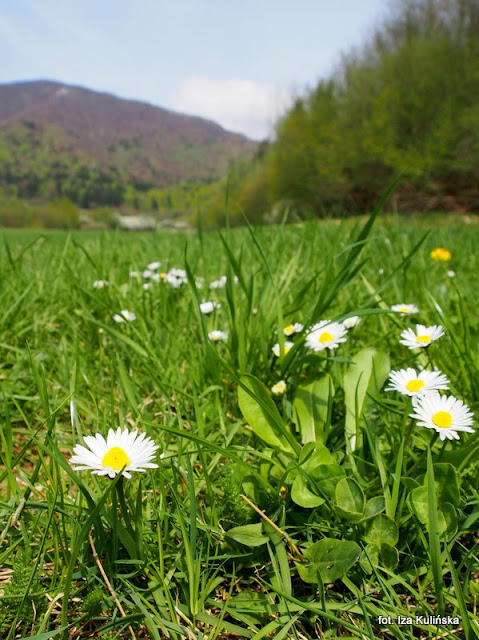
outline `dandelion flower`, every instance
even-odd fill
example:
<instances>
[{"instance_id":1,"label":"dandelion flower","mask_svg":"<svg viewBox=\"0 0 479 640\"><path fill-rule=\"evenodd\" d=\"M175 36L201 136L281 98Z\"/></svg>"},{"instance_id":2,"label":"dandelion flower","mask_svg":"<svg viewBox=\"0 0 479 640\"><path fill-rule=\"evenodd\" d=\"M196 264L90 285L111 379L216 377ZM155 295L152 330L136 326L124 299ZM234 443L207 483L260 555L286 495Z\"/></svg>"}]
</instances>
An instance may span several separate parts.
<instances>
[{"instance_id":1,"label":"dandelion flower","mask_svg":"<svg viewBox=\"0 0 479 640\"><path fill-rule=\"evenodd\" d=\"M286 391L287 386L284 380L281 380L271 387L271 391L273 395L278 396L284 395Z\"/></svg>"},{"instance_id":2,"label":"dandelion flower","mask_svg":"<svg viewBox=\"0 0 479 640\"><path fill-rule=\"evenodd\" d=\"M224 341L228 340L228 333L220 330L213 330L208 333L208 338L213 341Z\"/></svg>"},{"instance_id":3,"label":"dandelion flower","mask_svg":"<svg viewBox=\"0 0 479 640\"><path fill-rule=\"evenodd\" d=\"M414 314L419 312L419 310L417 306L413 304L400 303L395 305L391 306L391 310L397 312L401 313L401 315L409 315Z\"/></svg>"},{"instance_id":4,"label":"dandelion flower","mask_svg":"<svg viewBox=\"0 0 479 640\"><path fill-rule=\"evenodd\" d=\"M94 281L92 286L97 289L101 289L105 288L109 286L109 281L105 280L97 280L95 281Z\"/></svg>"},{"instance_id":5,"label":"dandelion flower","mask_svg":"<svg viewBox=\"0 0 479 640\"><path fill-rule=\"evenodd\" d=\"M304 328L302 324L298 323L294 323L286 326L283 331L285 336L289 337L295 333L297 333L301 332Z\"/></svg>"},{"instance_id":6,"label":"dandelion flower","mask_svg":"<svg viewBox=\"0 0 479 640\"><path fill-rule=\"evenodd\" d=\"M309 333L306 338L306 345L315 351L321 351L325 349L333 349L338 347L341 342L346 342L347 329L342 323L334 322L328 320L324 320L319 323L312 326Z\"/></svg>"},{"instance_id":7,"label":"dandelion flower","mask_svg":"<svg viewBox=\"0 0 479 640\"><path fill-rule=\"evenodd\" d=\"M413 367L396 371L391 371L389 378L390 382L390 386L386 388L386 391L397 391L404 395L412 397L417 397L443 389L448 389L450 382L445 375L438 371L430 371L424 370L417 372Z\"/></svg>"},{"instance_id":8,"label":"dandelion flower","mask_svg":"<svg viewBox=\"0 0 479 640\"><path fill-rule=\"evenodd\" d=\"M126 428L122 430L119 426L117 430L109 429L106 440L102 435L86 436L83 439L87 447L80 445L74 446L74 454L70 460L74 470L89 470L98 475L107 475L112 479L124 468L124 476L129 479L134 471L143 472L148 468L158 468L157 464L151 462L158 447L154 442L143 433L139 435L137 431L129 432Z\"/></svg>"},{"instance_id":9,"label":"dandelion flower","mask_svg":"<svg viewBox=\"0 0 479 640\"><path fill-rule=\"evenodd\" d=\"M429 346L434 341L444 335L444 328L440 325L436 325L427 327L423 325L417 324L416 327L416 332L410 328L401 332L401 338L400 343L411 349L418 348L423 348Z\"/></svg>"},{"instance_id":10,"label":"dandelion flower","mask_svg":"<svg viewBox=\"0 0 479 640\"><path fill-rule=\"evenodd\" d=\"M446 261L444 262L450 261L452 256L450 251L449 250L442 247L439 247L431 251L430 256L433 260L440 261Z\"/></svg>"},{"instance_id":11,"label":"dandelion flower","mask_svg":"<svg viewBox=\"0 0 479 640\"><path fill-rule=\"evenodd\" d=\"M439 434L440 440L450 439L459 439L458 432L462 431L472 433L475 431L471 427L474 416L470 411L468 406L458 399L453 396L440 395L436 392L422 396L418 398L414 413L410 414L411 417L418 421L418 425L423 427L435 429Z\"/></svg>"},{"instance_id":12,"label":"dandelion flower","mask_svg":"<svg viewBox=\"0 0 479 640\"><path fill-rule=\"evenodd\" d=\"M284 343L283 354L281 355L286 355L292 347L293 346L293 342L289 341L285 341ZM276 357L280 357L280 345L281 344L277 343L271 348L273 352Z\"/></svg>"},{"instance_id":13,"label":"dandelion flower","mask_svg":"<svg viewBox=\"0 0 479 640\"><path fill-rule=\"evenodd\" d=\"M358 316L350 316L343 321L342 324L346 329L350 329L356 326L361 322L361 318Z\"/></svg>"},{"instance_id":14,"label":"dandelion flower","mask_svg":"<svg viewBox=\"0 0 479 640\"><path fill-rule=\"evenodd\" d=\"M221 308L221 304L213 301L202 301L199 306L201 313L205 314L209 314L211 313L216 309Z\"/></svg>"},{"instance_id":15,"label":"dandelion flower","mask_svg":"<svg viewBox=\"0 0 479 640\"><path fill-rule=\"evenodd\" d=\"M121 310L120 314L115 314L112 318L116 321L114 322L120 323L131 322L136 320L136 315L134 312L127 310Z\"/></svg>"}]
</instances>

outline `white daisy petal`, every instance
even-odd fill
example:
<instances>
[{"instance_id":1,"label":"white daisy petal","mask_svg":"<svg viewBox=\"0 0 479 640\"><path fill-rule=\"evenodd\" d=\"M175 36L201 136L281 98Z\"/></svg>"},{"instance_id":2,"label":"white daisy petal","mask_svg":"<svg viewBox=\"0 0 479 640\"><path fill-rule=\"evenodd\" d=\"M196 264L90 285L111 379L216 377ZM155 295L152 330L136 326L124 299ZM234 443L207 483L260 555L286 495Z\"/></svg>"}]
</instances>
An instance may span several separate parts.
<instances>
[{"instance_id":1,"label":"white daisy petal","mask_svg":"<svg viewBox=\"0 0 479 640\"><path fill-rule=\"evenodd\" d=\"M302 331L304 327L301 323L293 323L286 326L283 331L285 336L289 337L295 333L298 333Z\"/></svg>"},{"instance_id":2,"label":"white daisy petal","mask_svg":"<svg viewBox=\"0 0 479 640\"><path fill-rule=\"evenodd\" d=\"M391 371L389 378L391 385L384 390L389 391L397 391L402 394L412 397L416 397L439 390L449 388L449 381L445 375L438 371L430 371L424 370L417 372L412 368L408 368L397 371Z\"/></svg>"},{"instance_id":3,"label":"white daisy petal","mask_svg":"<svg viewBox=\"0 0 479 640\"><path fill-rule=\"evenodd\" d=\"M213 330L208 333L208 338L212 341L224 341L228 340L228 333L220 330Z\"/></svg>"},{"instance_id":4,"label":"white daisy petal","mask_svg":"<svg viewBox=\"0 0 479 640\"><path fill-rule=\"evenodd\" d=\"M400 304L393 305L391 306L391 310L399 313L404 316L414 314L419 312L419 310L417 306L413 304L403 303L398 303Z\"/></svg>"},{"instance_id":5,"label":"white daisy petal","mask_svg":"<svg viewBox=\"0 0 479 640\"><path fill-rule=\"evenodd\" d=\"M284 341L283 355L286 355L292 347L293 346L293 342L289 341ZM277 343L271 348L273 352L276 357L280 357L280 345L281 344Z\"/></svg>"},{"instance_id":6,"label":"white daisy petal","mask_svg":"<svg viewBox=\"0 0 479 640\"><path fill-rule=\"evenodd\" d=\"M465 431L473 434L474 430L471 426L475 418L467 406L460 400L452 396L441 396L437 391L429 394L419 397L413 411L415 412L409 415L417 421L418 426L424 427L436 430L439 434L441 440L447 439L459 439L458 432Z\"/></svg>"},{"instance_id":7,"label":"white daisy petal","mask_svg":"<svg viewBox=\"0 0 479 640\"><path fill-rule=\"evenodd\" d=\"M355 327L356 326L361 323L361 318L358 316L351 316L343 320L342 324L346 329L350 329Z\"/></svg>"},{"instance_id":8,"label":"white daisy petal","mask_svg":"<svg viewBox=\"0 0 479 640\"><path fill-rule=\"evenodd\" d=\"M444 328L440 325L427 326L418 324L416 326L416 331L410 328L401 332L401 338L400 343L408 347L409 349L424 348L428 346L434 341L441 337L445 333Z\"/></svg>"},{"instance_id":9,"label":"white daisy petal","mask_svg":"<svg viewBox=\"0 0 479 640\"><path fill-rule=\"evenodd\" d=\"M157 464L151 462L158 447L153 441L144 434L138 435L137 429L130 433L126 427L123 431L119 426L116 431L110 428L106 439L100 434L84 437L84 441L88 448L78 444L74 448L74 455L69 459L75 470L88 470L97 475L107 475L113 479L124 467L124 476L130 479L132 470L143 472L147 468L158 468Z\"/></svg>"},{"instance_id":10,"label":"white daisy petal","mask_svg":"<svg viewBox=\"0 0 479 640\"><path fill-rule=\"evenodd\" d=\"M328 320L324 320L311 327L305 341L307 347L317 352L326 349L334 349L338 347L340 343L346 342L347 329L342 323L334 322Z\"/></svg>"}]
</instances>

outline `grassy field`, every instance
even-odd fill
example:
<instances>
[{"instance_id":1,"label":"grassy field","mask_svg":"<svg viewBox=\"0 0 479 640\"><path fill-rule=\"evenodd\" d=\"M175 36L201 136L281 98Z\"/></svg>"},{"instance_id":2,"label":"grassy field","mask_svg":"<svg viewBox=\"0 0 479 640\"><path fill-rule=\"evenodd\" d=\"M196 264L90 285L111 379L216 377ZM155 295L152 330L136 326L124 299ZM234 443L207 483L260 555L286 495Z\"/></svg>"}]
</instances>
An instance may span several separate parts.
<instances>
[{"instance_id":1,"label":"grassy field","mask_svg":"<svg viewBox=\"0 0 479 640\"><path fill-rule=\"evenodd\" d=\"M387 389L390 371L410 368L442 371L451 385L440 393L461 399L474 414L479 406L477 283L479 260L479 228L474 218L387 218L320 222L202 234L145 234L2 231L0 270L2 419L0 429L0 638L161 638L310 640L317 638L479 638L477 526L479 518L478 432L460 432L458 440L441 439L443 432L417 425L411 397ZM119 427L147 434L158 447L153 460L159 467L111 478L72 468L71 456L84 437ZM361 318L335 349L311 350L308 328L323 320L342 321L353 315ZM417 324L444 326L445 334L426 348L411 349L399 343L401 332ZM420 310L412 316L390 311L392 304L415 304ZM430 251L444 246L453 254L450 261L433 261ZM199 310L203 300L222 305L207 315ZM116 323L122 309L135 313L136 319ZM286 337L283 328L298 322L305 328ZM294 346L279 358L272 351L275 344L283 351L286 340ZM207 338L213 329L228 333L225 341ZM283 379L286 392L275 394L270 390Z\"/></svg>"}]
</instances>

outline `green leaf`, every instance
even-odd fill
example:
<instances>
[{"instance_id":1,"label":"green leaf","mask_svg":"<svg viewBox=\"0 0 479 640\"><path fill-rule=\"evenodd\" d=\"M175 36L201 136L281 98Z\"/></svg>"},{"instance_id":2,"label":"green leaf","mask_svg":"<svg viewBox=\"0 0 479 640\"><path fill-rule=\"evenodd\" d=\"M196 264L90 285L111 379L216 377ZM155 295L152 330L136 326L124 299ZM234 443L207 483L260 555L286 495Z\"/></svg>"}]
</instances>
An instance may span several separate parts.
<instances>
[{"instance_id":1,"label":"green leaf","mask_svg":"<svg viewBox=\"0 0 479 640\"><path fill-rule=\"evenodd\" d=\"M371 518L379 514L385 510L385 498L382 496L378 496L370 499L366 501L364 512L364 519Z\"/></svg>"},{"instance_id":2,"label":"green leaf","mask_svg":"<svg viewBox=\"0 0 479 640\"><path fill-rule=\"evenodd\" d=\"M362 445L362 436L361 419L371 401L378 396L379 392L390 372L390 360L388 355L368 347L357 354L345 375L343 381L345 397L346 415L345 425L346 443L348 452L353 452Z\"/></svg>"},{"instance_id":3,"label":"green leaf","mask_svg":"<svg viewBox=\"0 0 479 640\"><path fill-rule=\"evenodd\" d=\"M296 563L299 574L302 580L311 584L318 584L320 580L324 583L331 583L340 578L354 565L359 557L361 550L359 546L353 541L347 541L328 538L322 540L313 544L304 551L304 556L308 563L304 565Z\"/></svg>"},{"instance_id":4,"label":"green leaf","mask_svg":"<svg viewBox=\"0 0 479 640\"><path fill-rule=\"evenodd\" d=\"M340 465L334 464L321 464L310 472L311 477L313 478L319 490L328 498L333 498L335 495L336 487L339 481L345 477L345 471Z\"/></svg>"},{"instance_id":5,"label":"green leaf","mask_svg":"<svg viewBox=\"0 0 479 640\"><path fill-rule=\"evenodd\" d=\"M440 538L448 540L454 535L457 530L458 522L456 509L451 503L441 503L436 509L437 517L438 531ZM429 529L428 491L427 486L420 486L412 491L409 495L410 506L412 511L423 525Z\"/></svg>"},{"instance_id":6,"label":"green leaf","mask_svg":"<svg viewBox=\"0 0 479 640\"><path fill-rule=\"evenodd\" d=\"M390 570L394 570L397 566L399 561L399 557L398 550L393 546L386 543L380 544L368 544L363 551L361 555L360 562L362 568L366 573L371 574L373 571L373 567L383 567Z\"/></svg>"},{"instance_id":7,"label":"green leaf","mask_svg":"<svg viewBox=\"0 0 479 640\"><path fill-rule=\"evenodd\" d=\"M266 388L260 381L250 374L240 377L241 384L238 388L238 401L240 409L245 419L250 425L257 436L270 446L281 449L284 453L294 454L295 450L291 443L292 435L288 430ZM242 387L245 386L250 392L250 393Z\"/></svg>"},{"instance_id":8,"label":"green leaf","mask_svg":"<svg viewBox=\"0 0 479 640\"><path fill-rule=\"evenodd\" d=\"M459 506L460 502L460 488L459 490L460 477L453 465L446 463L434 463L434 473L436 493L439 505L444 502L448 502L455 506Z\"/></svg>"},{"instance_id":9,"label":"green leaf","mask_svg":"<svg viewBox=\"0 0 479 640\"><path fill-rule=\"evenodd\" d=\"M323 504L326 501L312 492L308 487L306 479L302 475L298 475L293 482L291 494L292 500L298 505L305 508L314 508Z\"/></svg>"},{"instance_id":10,"label":"green leaf","mask_svg":"<svg viewBox=\"0 0 479 640\"><path fill-rule=\"evenodd\" d=\"M226 536L227 536L240 543L252 547L256 547L267 543L269 539L267 535L263 535L262 523L258 523L254 524L249 524L235 527L226 532Z\"/></svg>"},{"instance_id":11,"label":"green leaf","mask_svg":"<svg viewBox=\"0 0 479 640\"><path fill-rule=\"evenodd\" d=\"M309 473L312 473L320 464L333 464L334 460L330 452L323 444L319 443L314 444L312 443L307 443L302 450L299 459L299 463L302 468Z\"/></svg>"},{"instance_id":12,"label":"green leaf","mask_svg":"<svg viewBox=\"0 0 479 640\"><path fill-rule=\"evenodd\" d=\"M362 490L356 482L356 481L351 478L342 478L337 484L335 492L335 497L338 508L344 517L356 521L362 519L364 511L365 501L364 495Z\"/></svg>"},{"instance_id":13,"label":"green leaf","mask_svg":"<svg viewBox=\"0 0 479 640\"><path fill-rule=\"evenodd\" d=\"M334 386L331 378L327 373L319 378L308 381L298 386L293 403L293 420L301 434L301 442L304 444L308 442L324 442L330 414L332 400L334 396Z\"/></svg>"},{"instance_id":14,"label":"green leaf","mask_svg":"<svg viewBox=\"0 0 479 640\"><path fill-rule=\"evenodd\" d=\"M399 537L398 527L394 521L383 514L382 514L375 517L368 525L364 538L366 542L378 545L379 546L383 543L387 543L388 545L395 546L398 541Z\"/></svg>"}]
</instances>

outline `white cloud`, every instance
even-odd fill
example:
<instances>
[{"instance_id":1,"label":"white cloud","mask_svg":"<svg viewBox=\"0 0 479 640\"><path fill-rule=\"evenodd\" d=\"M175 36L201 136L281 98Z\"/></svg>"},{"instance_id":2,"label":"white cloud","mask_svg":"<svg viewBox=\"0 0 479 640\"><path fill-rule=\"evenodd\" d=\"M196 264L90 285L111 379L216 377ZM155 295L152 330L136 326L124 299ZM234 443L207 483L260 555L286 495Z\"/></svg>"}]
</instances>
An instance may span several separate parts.
<instances>
[{"instance_id":1,"label":"white cloud","mask_svg":"<svg viewBox=\"0 0 479 640\"><path fill-rule=\"evenodd\" d=\"M195 76L188 78L183 82L171 103L171 109L200 116L213 120L229 130L243 133L248 136L257 139L261 139L271 136L275 122L278 118L292 102L292 94L283 88L257 83L247 80L236 79L226 80L218 80L205 77Z\"/></svg>"}]
</instances>

